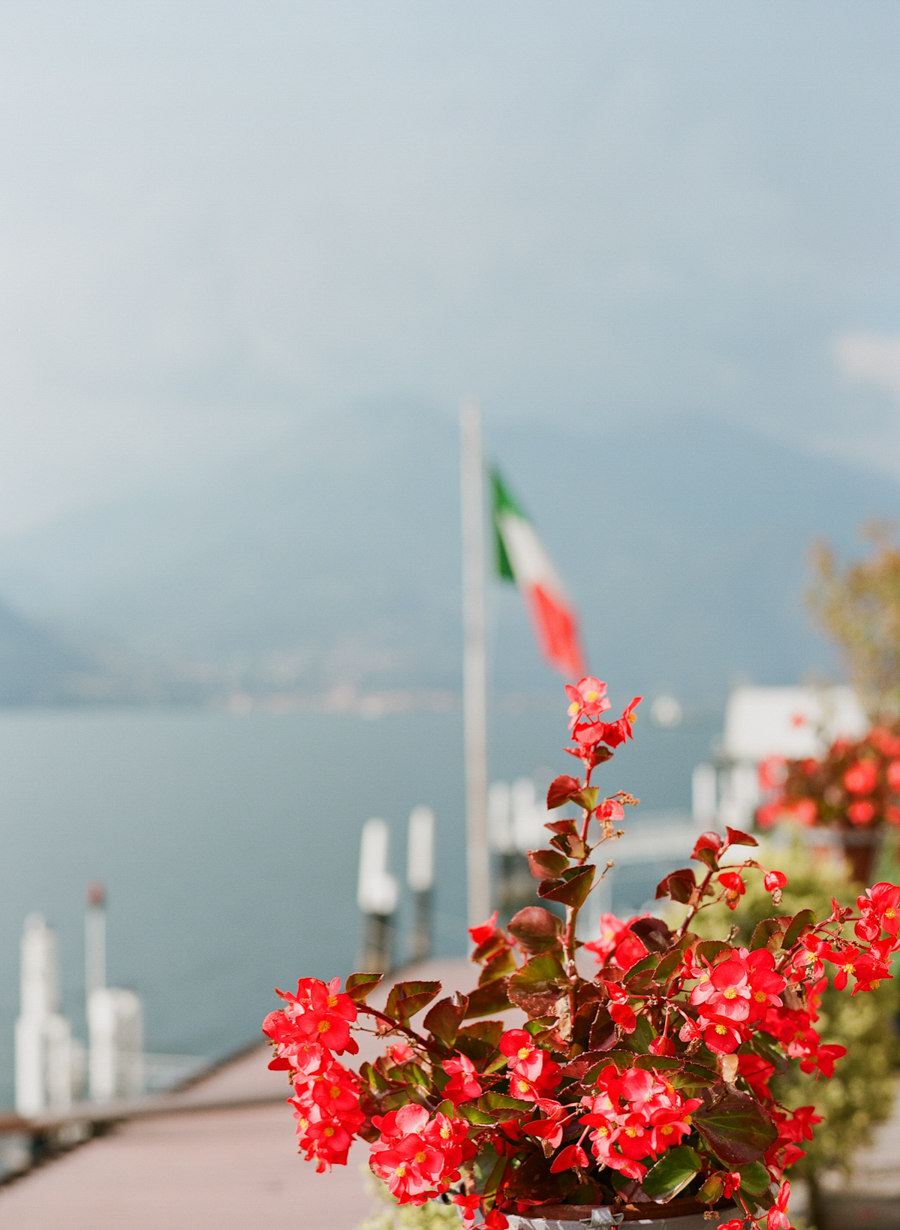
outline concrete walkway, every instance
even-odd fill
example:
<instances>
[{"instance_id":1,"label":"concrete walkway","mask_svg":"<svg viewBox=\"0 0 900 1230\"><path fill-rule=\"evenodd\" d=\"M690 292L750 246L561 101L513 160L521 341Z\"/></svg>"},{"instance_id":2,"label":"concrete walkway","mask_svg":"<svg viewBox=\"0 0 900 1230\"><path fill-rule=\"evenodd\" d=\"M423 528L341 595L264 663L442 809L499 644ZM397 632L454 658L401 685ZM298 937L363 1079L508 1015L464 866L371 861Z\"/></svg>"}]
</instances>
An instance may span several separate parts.
<instances>
[{"instance_id":1,"label":"concrete walkway","mask_svg":"<svg viewBox=\"0 0 900 1230\"><path fill-rule=\"evenodd\" d=\"M270 1049L264 1044L170 1098L171 1114L165 1111L166 1099L154 1098L154 1114L114 1125L107 1135L96 1138L34 1170L0 1190L0 1230L252 1230L277 1226L282 1230L353 1230L371 1211L372 1201L365 1189L363 1173L369 1151L363 1143L351 1150L349 1165L319 1176L297 1153L285 1074L268 1071ZM447 993L474 986L478 972L464 960L428 962L401 976L440 979ZM381 1045L363 1038L360 1057L374 1057Z\"/></svg>"}]
</instances>

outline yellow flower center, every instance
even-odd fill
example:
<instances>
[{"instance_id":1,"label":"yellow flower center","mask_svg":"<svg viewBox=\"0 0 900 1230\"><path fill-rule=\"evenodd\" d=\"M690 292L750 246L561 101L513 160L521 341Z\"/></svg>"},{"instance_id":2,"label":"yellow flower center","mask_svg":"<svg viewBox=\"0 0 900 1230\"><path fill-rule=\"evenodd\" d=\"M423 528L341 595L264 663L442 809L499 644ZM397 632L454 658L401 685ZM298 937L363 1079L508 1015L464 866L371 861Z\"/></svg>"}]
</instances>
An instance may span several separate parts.
<instances>
[{"instance_id":1,"label":"yellow flower center","mask_svg":"<svg viewBox=\"0 0 900 1230\"><path fill-rule=\"evenodd\" d=\"M597 1136L602 1137L606 1137L609 1135L609 1131L606 1127L602 1127L597 1129Z\"/></svg>"},{"instance_id":2,"label":"yellow flower center","mask_svg":"<svg viewBox=\"0 0 900 1230\"><path fill-rule=\"evenodd\" d=\"M762 1003L766 1001L766 996L764 992L760 991L756 991L754 994L754 998L758 1003Z\"/></svg>"},{"instance_id":3,"label":"yellow flower center","mask_svg":"<svg viewBox=\"0 0 900 1230\"><path fill-rule=\"evenodd\" d=\"M589 701L595 701L598 697L598 693L595 691L589 691L586 695L586 699Z\"/></svg>"},{"instance_id":4,"label":"yellow flower center","mask_svg":"<svg viewBox=\"0 0 900 1230\"><path fill-rule=\"evenodd\" d=\"M318 1032L322 1033L326 1032L330 1028L328 1020L321 1020L318 1025Z\"/></svg>"},{"instance_id":5,"label":"yellow flower center","mask_svg":"<svg viewBox=\"0 0 900 1230\"><path fill-rule=\"evenodd\" d=\"M896 910L893 908L888 908L885 912L885 917L893 919L896 915Z\"/></svg>"},{"instance_id":6,"label":"yellow flower center","mask_svg":"<svg viewBox=\"0 0 900 1230\"><path fill-rule=\"evenodd\" d=\"M396 1168L395 1172L396 1176L402 1178L405 1174L406 1170L405 1165L401 1164Z\"/></svg>"},{"instance_id":7,"label":"yellow flower center","mask_svg":"<svg viewBox=\"0 0 900 1230\"><path fill-rule=\"evenodd\" d=\"M672 1133L673 1129L672 1125L664 1125L661 1129L662 1133L667 1135Z\"/></svg>"},{"instance_id":8,"label":"yellow flower center","mask_svg":"<svg viewBox=\"0 0 900 1230\"><path fill-rule=\"evenodd\" d=\"M335 1098L339 1097L341 1092L340 1087L335 1085L331 1087L329 1092L331 1097Z\"/></svg>"},{"instance_id":9,"label":"yellow flower center","mask_svg":"<svg viewBox=\"0 0 900 1230\"><path fill-rule=\"evenodd\" d=\"M441 1138L446 1140L450 1137L451 1133L449 1127L445 1126L440 1129L440 1133Z\"/></svg>"},{"instance_id":10,"label":"yellow flower center","mask_svg":"<svg viewBox=\"0 0 900 1230\"><path fill-rule=\"evenodd\" d=\"M637 1129L633 1128L626 1128L626 1135L632 1138L637 1137Z\"/></svg>"},{"instance_id":11,"label":"yellow flower center","mask_svg":"<svg viewBox=\"0 0 900 1230\"><path fill-rule=\"evenodd\" d=\"M334 1135L335 1128L329 1126L325 1128L323 1133L326 1137L330 1137Z\"/></svg>"},{"instance_id":12,"label":"yellow flower center","mask_svg":"<svg viewBox=\"0 0 900 1230\"><path fill-rule=\"evenodd\" d=\"M721 1024L717 1024L715 1028L715 1032L720 1035L725 1035L727 1032L727 1027Z\"/></svg>"},{"instance_id":13,"label":"yellow flower center","mask_svg":"<svg viewBox=\"0 0 900 1230\"><path fill-rule=\"evenodd\" d=\"M852 973L853 969L853 964L845 964L840 968L846 973Z\"/></svg>"},{"instance_id":14,"label":"yellow flower center","mask_svg":"<svg viewBox=\"0 0 900 1230\"><path fill-rule=\"evenodd\" d=\"M530 1048L526 1047L521 1047L518 1052L518 1059L523 1060L528 1056L530 1052Z\"/></svg>"},{"instance_id":15,"label":"yellow flower center","mask_svg":"<svg viewBox=\"0 0 900 1230\"><path fill-rule=\"evenodd\" d=\"M577 702L572 702L569 707L567 712L571 716L573 716L579 712L580 707Z\"/></svg>"},{"instance_id":16,"label":"yellow flower center","mask_svg":"<svg viewBox=\"0 0 900 1230\"><path fill-rule=\"evenodd\" d=\"M520 1092L527 1092L529 1087L527 1083L521 1080L518 1084L518 1088Z\"/></svg>"},{"instance_id":17,"label":"yellow flower center","mask_svg":"<svg viewBox=\"0 0 900 1230\"><path fill-rule=\"evenodd\" d=\"M420 1164L426 1160L426 1153L423 1151L419 1151L415 1156L415 1161Z\"/></svg>"},{"instance_id":18,"label":"yellow flower center","mask_svg":"<svg viewBox=\"0 0 900 1230\"><path fill-rule=\"evenodd\" d=\"M327 1003L328 1007L333 1008L337 1005L337 996L328 996Z\"/></svg>"},{"instance_id":19,"label":"yellow flower center","mask_svg":"<svg viewBox=\"0 0 900 1230\"><path fill-rule=\"evenodd\" d=\"M724 990L723 995L725 999L732 1000L737 997L737 990L733 987L729 987Z\"/></svg>"}]
</instances>

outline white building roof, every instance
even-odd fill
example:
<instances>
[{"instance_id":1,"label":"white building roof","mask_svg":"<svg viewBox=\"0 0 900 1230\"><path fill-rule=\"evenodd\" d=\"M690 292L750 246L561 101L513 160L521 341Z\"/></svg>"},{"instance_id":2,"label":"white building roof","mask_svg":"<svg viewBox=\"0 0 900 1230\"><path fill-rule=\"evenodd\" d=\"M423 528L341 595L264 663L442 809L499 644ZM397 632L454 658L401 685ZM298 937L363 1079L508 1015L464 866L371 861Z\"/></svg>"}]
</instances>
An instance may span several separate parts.
<instances>
[{"instance_id":1,"label":"white building roof","mask_svg":"<svg viewBox=\"0 0 900 1230\"><path fill-rule=\"evenodd\" d=\"M826 745L839 736L854 738L862 736L870 725L853 690L848 687L745 687L737 687L730 695L726 710L723 751L730 759L758 762L772 755L799 758L820 754Z\"/></svg>"}]
</instances>

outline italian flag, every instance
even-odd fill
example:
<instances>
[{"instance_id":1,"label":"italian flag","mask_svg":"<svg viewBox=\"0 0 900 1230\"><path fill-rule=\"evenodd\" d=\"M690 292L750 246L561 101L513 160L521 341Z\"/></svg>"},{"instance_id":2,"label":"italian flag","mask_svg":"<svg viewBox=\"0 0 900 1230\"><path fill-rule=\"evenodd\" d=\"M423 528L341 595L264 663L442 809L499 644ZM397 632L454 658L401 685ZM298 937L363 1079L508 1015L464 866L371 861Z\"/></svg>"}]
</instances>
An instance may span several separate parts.
<instances>
[{"instance_id":1,"label":"italian flag","mask_svg":"<svg viewBox=\"0 0 900 1230\"><path fill-rule=\"evenodd\" d=\"M496 565L499 576L516 584L528 610L540 650L551 666L568 679L579 679L585 674L584 659L579 639L577 615L548 554L530 522L515 501L495 468L491 474Z\"/></svg>"}]
</instances>

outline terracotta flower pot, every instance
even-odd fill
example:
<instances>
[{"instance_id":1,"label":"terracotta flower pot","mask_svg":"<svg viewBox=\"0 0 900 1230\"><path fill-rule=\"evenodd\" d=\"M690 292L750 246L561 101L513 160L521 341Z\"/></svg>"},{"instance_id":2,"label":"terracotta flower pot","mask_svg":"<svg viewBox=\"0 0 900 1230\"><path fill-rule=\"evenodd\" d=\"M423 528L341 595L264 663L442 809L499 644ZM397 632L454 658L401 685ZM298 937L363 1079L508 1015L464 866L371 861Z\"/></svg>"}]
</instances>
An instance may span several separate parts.
<instances>
[{"instance_id":1,"label":"terracotta flower pot","mask_svg":"<svg viewBox=\"0 0 900 1230\"><path fill-rule=\"evenodd\" d=\"M533 1210L529 1216L520 1216L509 1213L505 1214L509 1223L509 1230L582 1230L622 1225L647 1227L651 1230L709 1230L717 1224L742 1215L736 1207L716 1208L717 1223L703 1217L709 1206L703 1205L692 1198L674 1199L666 1205L644 1204L634 1206L635 1211L627 1210L623 1213L609 1206L594 1207L570 1205L548 1206Z\"/></svg>"}]
</instances>

